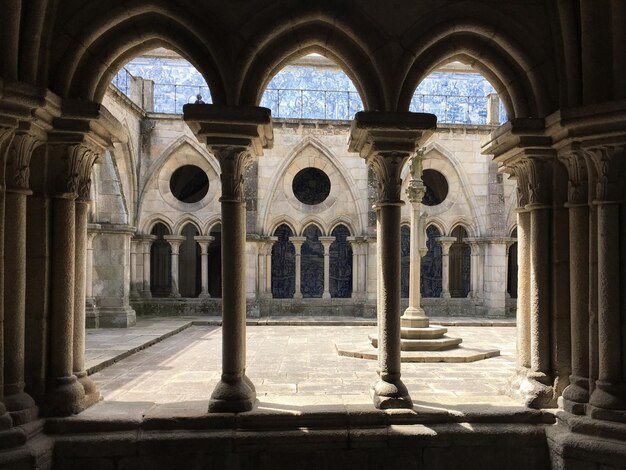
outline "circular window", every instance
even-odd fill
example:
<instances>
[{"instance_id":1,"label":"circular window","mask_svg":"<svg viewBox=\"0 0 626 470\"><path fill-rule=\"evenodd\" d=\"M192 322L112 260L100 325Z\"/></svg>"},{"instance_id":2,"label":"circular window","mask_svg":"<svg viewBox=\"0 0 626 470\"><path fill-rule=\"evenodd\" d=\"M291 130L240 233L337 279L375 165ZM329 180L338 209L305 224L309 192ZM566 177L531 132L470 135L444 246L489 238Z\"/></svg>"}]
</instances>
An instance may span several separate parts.
<instances>
[{"instance_id":1,"label":"circular window","mask_svg":"<svg viewBox=\"0 0 626 470\"><path fill-rule=\"evenodd\" d=\"M199 201L205 197L209 188L209 182L207 174L200 168L194 165L186 165L177 169L172 175L170 181L170 189L173 195L179 200L186 203L194 203Z\"/></svg>"},{"instance_id":2,"label":"circular window","mask_svg":"<svg viewBox=\"0 0 626 470\"><path fill-rule=\"evenodd\" d=\"M444 175L438 171L430 169L423 170L422 179L426 188L422 203L429 206L435 206L443 202L447 196L449 188L448 183Z\"/></svg>"},{"instance_id":3,"label":"circular window","mask_svg":"<svg viewBox=\"0 0 626 470\"><path fill-rule=\"evenodd\" d=\"M292 186L293 192L297 199L301 202L308 205L315 205L324 201L330 193L331 185L329 177L322 170L311 167L302 170L295 175Z\"/></svg>"}]
</instances>

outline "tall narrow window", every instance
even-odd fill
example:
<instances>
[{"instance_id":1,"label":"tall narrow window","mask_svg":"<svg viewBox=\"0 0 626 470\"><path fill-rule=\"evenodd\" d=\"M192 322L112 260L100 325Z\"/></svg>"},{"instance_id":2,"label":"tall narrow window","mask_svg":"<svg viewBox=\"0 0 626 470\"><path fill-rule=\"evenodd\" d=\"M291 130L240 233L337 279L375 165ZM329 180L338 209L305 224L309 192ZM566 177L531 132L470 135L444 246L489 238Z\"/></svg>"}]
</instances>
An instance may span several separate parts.
<instances>
[{"instance_id":1,"label":"tall narrow window","mask_svg":"<svg viewBox=\"0 0 626 470\"><path fill-rule=\"evenodd\" d=\"M330 253L329 268L330 272L329 285L330 293L332 298L350 298L352 293L352 261L353 253L347 238L350 234L349 230L345 225L340 225L333 229L331 235L335 237L335 241L330 245Z\"/></svg>"},{"instance_id":2,"label":"tall narrow window","mask_svg":"<svg viewBox=\"0 0 626 470\"><path fill-rule=\"evenodd\" d=\"M171 248L169 244L163 237L170 234L168 229L163 223L156 223L150 234L157 236L157 239L152 242L150 256L150 282L151 292L153 297L168 297L171 292L171 272L170 268L171 258Z\"/></svg>"},{"instance_id":3,"label":"tall narrow window","mask_svg":"<svg viewBox=\"0 0 626 470\"><path fill-rule=\"evenodd\" d=\"M421 264L421 293L423 298L434 297L440 297L442 290L442 249L440 243L436 240L442 234L434 225L430 225L426 230L427 242L427 253L422 257Z\"/></svg>"},{"instance_id":4,"label":"tall narrow window","mask_svg":"<svg viewBox=\"0 0 626 470\"><path fill-rule=\"evenodd\" d=\"M302 293L304 298L321 298L324 290L324 249L322 243L318 240L321 235L321 231L316 225L310 225L305 229L303 235L307 238L301 249L301 285Z\"/></svg>"},{"instance_id":5,"label":"tall narrow window","mask_svg":"<svg viewBox=\"0 0 626 470\"><path fill-rule=\"evenodd\" d=\"M409 298L409 288L410 276L409 272L410 264L410 227L405 225L401 226L401 298Z\"/></svg>"},{"instance_id":6,"label":"tall narrow window","mask_svg":"<svg viewBox=\"0 0 626 470\"><path fill-rule=\"evenodd\" d=\"M273 235L279 239L274 244L272 248L271 269L271 276L272 294L274 298L293 298L295 291L295 248L293 244L289 239L293 234L292 230L286 225L282 223L275 231Z\"/></svg>"},{"instance_id":7,"label":"tall narrow window","mask_svg":"<svg viewBox=\"0 0 626 470\"><path fill-rule=\"evenodd\" d=\"M187 239L180 245L179 264L179 290L182 297L198 297L201 287L201 279L200 275L201 261L200 247L193 237L199 234L194 224L190 224L185 225L181 233Z\"/></svg>"},{"instance_id":8,"label":"tall narrow window","mask_svg":"<svg viewBox=\"0 0 626 470\"><path fill-rule=\"evenodd\" d=\"M451 297L467 297L470 289L471 255L471 251L469 245L463 241L467 236L467 231L461 225L454 228L451 234L456 240L450 247L449 255L450 277L450 293Z\"/></svg>"}]
</instances>

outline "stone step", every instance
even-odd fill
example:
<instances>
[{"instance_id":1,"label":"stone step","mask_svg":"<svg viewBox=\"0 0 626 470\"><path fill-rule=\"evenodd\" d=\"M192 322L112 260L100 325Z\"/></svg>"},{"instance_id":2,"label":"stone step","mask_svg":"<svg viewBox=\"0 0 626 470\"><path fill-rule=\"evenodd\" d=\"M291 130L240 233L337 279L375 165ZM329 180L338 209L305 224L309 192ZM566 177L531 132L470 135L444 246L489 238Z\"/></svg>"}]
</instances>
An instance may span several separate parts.
<instances>
[{"instance_id":1,"label":"stone step","mask_svg":"<svg viewBox=\"0 0 626 470\"><path fill-rule=\"evenodd\" d=\"M447 328L439 326L431 326L424 328L417 328L401 327L401 335L402 339L434 339L443 337L448 330Z\"/></svg>"},{"instance_id":2,"label":"stone step","mask_svg":"<svg viewBox=\"0 0 626 470\"><path fill-rule=\"evenodd\" d=\"M455 348L462 342L462 338L452 338L443 336L442 338L430 339L401 339L401 350L406 351L441 351ZM378 335L371 334L369 338L373 346L377 348L378 342Z\"/></svg>"}]
</instances>

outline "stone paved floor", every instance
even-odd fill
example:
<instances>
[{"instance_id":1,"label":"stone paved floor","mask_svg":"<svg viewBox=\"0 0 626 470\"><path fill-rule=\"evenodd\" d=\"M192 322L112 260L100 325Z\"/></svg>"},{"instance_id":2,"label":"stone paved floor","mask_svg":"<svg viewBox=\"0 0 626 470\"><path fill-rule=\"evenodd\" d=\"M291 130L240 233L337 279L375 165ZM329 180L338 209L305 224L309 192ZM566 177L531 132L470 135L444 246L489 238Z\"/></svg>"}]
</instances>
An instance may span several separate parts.
<instances>
[{"instance_id":1,"label":"stone paved floor","mask_svg":"<svg viewBox=\"0 0 626 470\"><path fill-rule=\"evenodd\" d=\"M260 399L273 402L294 399L312 399L329 403L370 403L369 390L376 377L377 361L338 356L334 348L334 340L361 340L376 329L371 326L273 326L248 326L248 375L255 384ZM106 400L127 402L144 401L163 403L207 399L219 379L221 350L221 327L208 325L190 327L92 375ZM502 356L472 363L458 364L402 364L403 379L415 402L450 405L477 404L520 405L500 391L515 369L515 327L449 327L449 336L461 336L468 347L499 348ZM109 332L106 341L99 341L100 348L106 343L111 351L139 342L141 327L138 331L120 330ZM94 345L99 342L88 337L87 356L97 363ZM157 321L151 328L144 324L144 334L165 326ZM169 330L185 324L185 320L169 320Z\"/></svg>"}]
</instances>

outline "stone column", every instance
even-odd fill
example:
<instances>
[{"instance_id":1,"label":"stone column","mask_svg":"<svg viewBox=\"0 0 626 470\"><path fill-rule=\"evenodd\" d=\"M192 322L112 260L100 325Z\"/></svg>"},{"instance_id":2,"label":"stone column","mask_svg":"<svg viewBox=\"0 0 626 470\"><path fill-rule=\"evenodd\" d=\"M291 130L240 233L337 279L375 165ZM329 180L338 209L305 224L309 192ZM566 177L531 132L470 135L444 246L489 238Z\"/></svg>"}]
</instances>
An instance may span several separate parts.
<instances>
[{"instance_id":1,"label":"stone column","mask_svg":"<svg viewBox=\"0 0 626 470\"><path fill-rule=\"evenodd\" d=\"M358 112L353 120L348 150L359 152L378 177L379 200L376 205L378 210L377 243L379 265L378 314L378 323L379 381L373 386L373 401L376 408L412 408L412 402L407 389L401 379L400 318L400 211L402 203L400 195L402 181L400 175L407 158L416 151L420 141L425 140L428 129L434 129L436 125L436 116L427 114L409 113Z\"/></svg>"},{"instance_id":2,"label":"stone column","mask_svg":"<svg viewBox=\"0 0 626 470\"><path fill-rule=\"evenodd\" d=\"M97 402L100 396L95 384L86 374L84 353L85 351L86 297L87 242L87 234L88 216L90 207L89 194L89 185L83 187L75 208L75 273L74 296L74 327L73 350L73 372L84 390L84 396L82 408L86 408Z\"/></svg>"},{"instance_id":3,"label":"stone column","mask_svg":"<svg viewBox=\"0 0 626 470\"><path fill-rule=\"evenodd\" d=\"M530 266L530 369L527 376L533 383L533 398L529 398L528 405L532 407L540 407L553 406L555 400L554 391L552 387L550 330L551 326L551 284L550 279L551 265L550 246L551 208L552 167L551 156L533 155L527 159L525 164L528 178L529 194L527 209L530 217L530 248L529 252Z\"/></svg>"},{"instance_id":4,"label":"stone column","mask_svg":"<svg viewBox=\"0 0 626 470\"><path fill-rule=\"evenodd\" d=\"M171 235L164 235L164 239L170 244L171 250L171 290L170 297L175 298L180 298L179 287L179 252L180 246L187 238L183 236Z\"/></svg>"},{"instance_id":5,"label":"stone column","mask_svg":"<svg viewBox=\"0 0 626 470\"><path fill-rule=\"evenodd\" d=\"M303 296L301 290L301 250L302 246L306 240L306 237L289 237L289 240L293 243L295 250L295 288L294 299L301 299Z\"/></svg>"},{"instance_id":6,"label":"stone column","mask_svg":"<svg viewBox=\"0 0 626 470\"><path fill-rule=\"evenodd\" d=\"M150 279L151 281L151 268L150 264L151 250L152 243L158 238L154 235L144 235L142 237L143 275L142 297L150 299L152 297L151 292Z\"/></svg>"},{"instance_id":7,"label":"stone column","mask_svg":"<svg viewBox=\"0 0 626 470\"><path fill-rule=\"evenodd\" d=\"M85 304L86 328L99 328L99 317L93 291L93 242L97 232L99 225L93 224L88 224L86 256L86 281Z\"/></svg>"},{"instance_id":8,"label":"stone column","mask_svg":"<svg viewBox=\"0 0 626 470\"><path fill-rule=\"evenodd\" d=\"M571 340L571 374L569 378L569 385L563 390L563 409L575 414L585 414L585 405L589 399L589 238L589 214L587 182L587 169L583 152L576 148L562 150L558 156L567 166L569 177L569 191L567 204L569 219L569 269Z\"/></svg>"},{"instance_id":9,"label":"stone column","mask_svg":"<svg viewBox=\"0 0 626 470\"><path fill-rule=\"evenodd\" d=\"M5 217L7 222L4 233L5 267L10 274L4 277L4 310L6 314L4 321L4 402L13 420L13 424L23 424L36 418L38 410L32 397L24 391L25 384L24 369L25 354L26 288L26 207L28 195L32 194L29 188L29 165L33 150L42 143L36 136L16 131L8 157L6 171Z\"/></svg>"},{"instance_id":10,"label":"stone column","mask_svg":"<svg viewBox=\"0 0 626 470\"><path fill-rule=\"evenodd\" d=\"M352 292L351 299L362 300L366 298L367 293L365 289L366 266L365 265L365 253L366 245L364 237L351 236L346 239L351 245L353 253L353 264L352 273L353 277Z\"/></svg>"},{"instance_id":11,"label":"stone column","mask_svg":"<svg viewBox=\"0 0 626 470\"><path fill-rule=\"evenodd\" d=\"M246 242L243 181L246 168L256 156L261 156L263 148L272 147L273 137L270 110L265 108L197 104L184 106L184 119L200 141L205 143L220 165L222 188L221 204L222 220L222 273L223 284L222 303L222 377L211 396L209 412L239 412L251 410L256 399L255 387L246 375L246 294L245 246Z\"/></svg>"},{"instance_id":12,"label":"stone column","mask_svg":"<svg viewBox=\"0 0 626 470\"><path fill-rule=\"evenodd\" d=\"M421 154L412 158L421 160L412 162L411 179L407 188L407 196L411 205L410 250L409 281L409 304L402 317L403 325L420 328L429 326L429 320L421 306L421 255L420 251L421 245L421 231L420 222L421 202L425 192L425 187L421 178L422 169Z\"/></svg>"},{"instance_id":13,"label":"stone column","mask_svg":"<svg viewBox=\"0 0 626 470\"><path fill-rule=\"evenodd\" d=\"M477 238L468 237L464 240L469 243L471 252L470 282L470 292L467 296L474 299L481 297L481 292L479 278L479 267L481 259L480 256L480 244Z\"/></svg>"},{"instance_id":14,"label":"stone column","mask_svg":"<svg viewBox=\"0 0 626 470\"><path fill-rule=\"evenodd\" d=\"M194 236L194 238L198 243L201 249L201 292L198 298L211 298L208 290L208 248L211 242L214 241L214 237L210 236Z\"/></svg>"},{"instance_id":15,"label":"stone column","mask_svg":"<svg viewBox=\"0 0 626 470\"><path fill-rule=\"evenodd\" d=\"M626 143L610 144L589 149L596 172L598 181L596 193L597 219L598 285L598 378L589 400L591 417L621 422L626 422L626 358L623 353L626 349L625 322L621 304L624 293L622 289L621 276L620 255L624 252L620 230L624 223L622 211L624 192L624 160L626 160Z\"/></svg>"},{"instance_id":16,"label":"stone column","mask_svg":"<svg viewBox=\"0 0 626 470\"><path fill-rule=\"evenodd\" d=\"M517 318L517 361L518 371L525 375L530 366L530 254L530 213L524 208L519 207L517 211L518 264L518 284L517 307L516 320ZM525 181L518 178L518 185Z\"/></svg>"},{"instance_id":17,"label":"stone column","mask_svg":"<svg viewBox=\"0 0 626 470\"><path fill-rule=\"evenodd\" d=\"M450 291L450 277L449 254L449 250L452 244L456 241L455 237L442 237L437 237L437 241L441 244L442 248L442 298L451 298Z\"/></svg>"},{"instance_id":18,"label":"stone column","mask_svg":"<svg viewBox=\"0 0 626 470\"><path fill-rule=\"evenodd\" d=\"M325 299L330 299L331 297L329 287L330 267L329 263L330 259L330 248L331 244L335 241L335 237L329 236L320 236L319 240L322 244L324 248L324 288L322 298Z\"/></svg>"},{"instance_id":19,"label":"stone column","mask_svg":"<svg viewBox=\"0 0 626 470\"><path fill-rule=\"evenodd\" d=\"M137 287L138 282L137 269L137 250L140 242L136 239L132 238L130 246L130 298L139 298L139 293Z\"/></svg>"},{"instance_id":20,"label":"stone column","mask_svg":"<svg viewBox=\"0 0 626 470\"><path fill-rule=\"evenodd\" d=\"M263 264L264 268L263 274L264 286L264 296L270 298L272 297L272 257L272 249L275 242L278 241L278 237L270 236L266 238L266 242L264 246L263 254L264 262Z\"/></svg>"},{"instance_id":21,"label":"stone column","mask_svg":"<svg viewBox=\"0 0 626 470\"><path fill-rule=\"evenodd\" d=\"M4 299L4 246L5 218L5 201L6 193L5 176L6 156L14 136L13 128L0 127L0 299ZM12 420L10 416L7 412L4 403L4 309L4 303L0 300L0 431L4 430L12 426Z\"/></svg>"}]
</instances>

